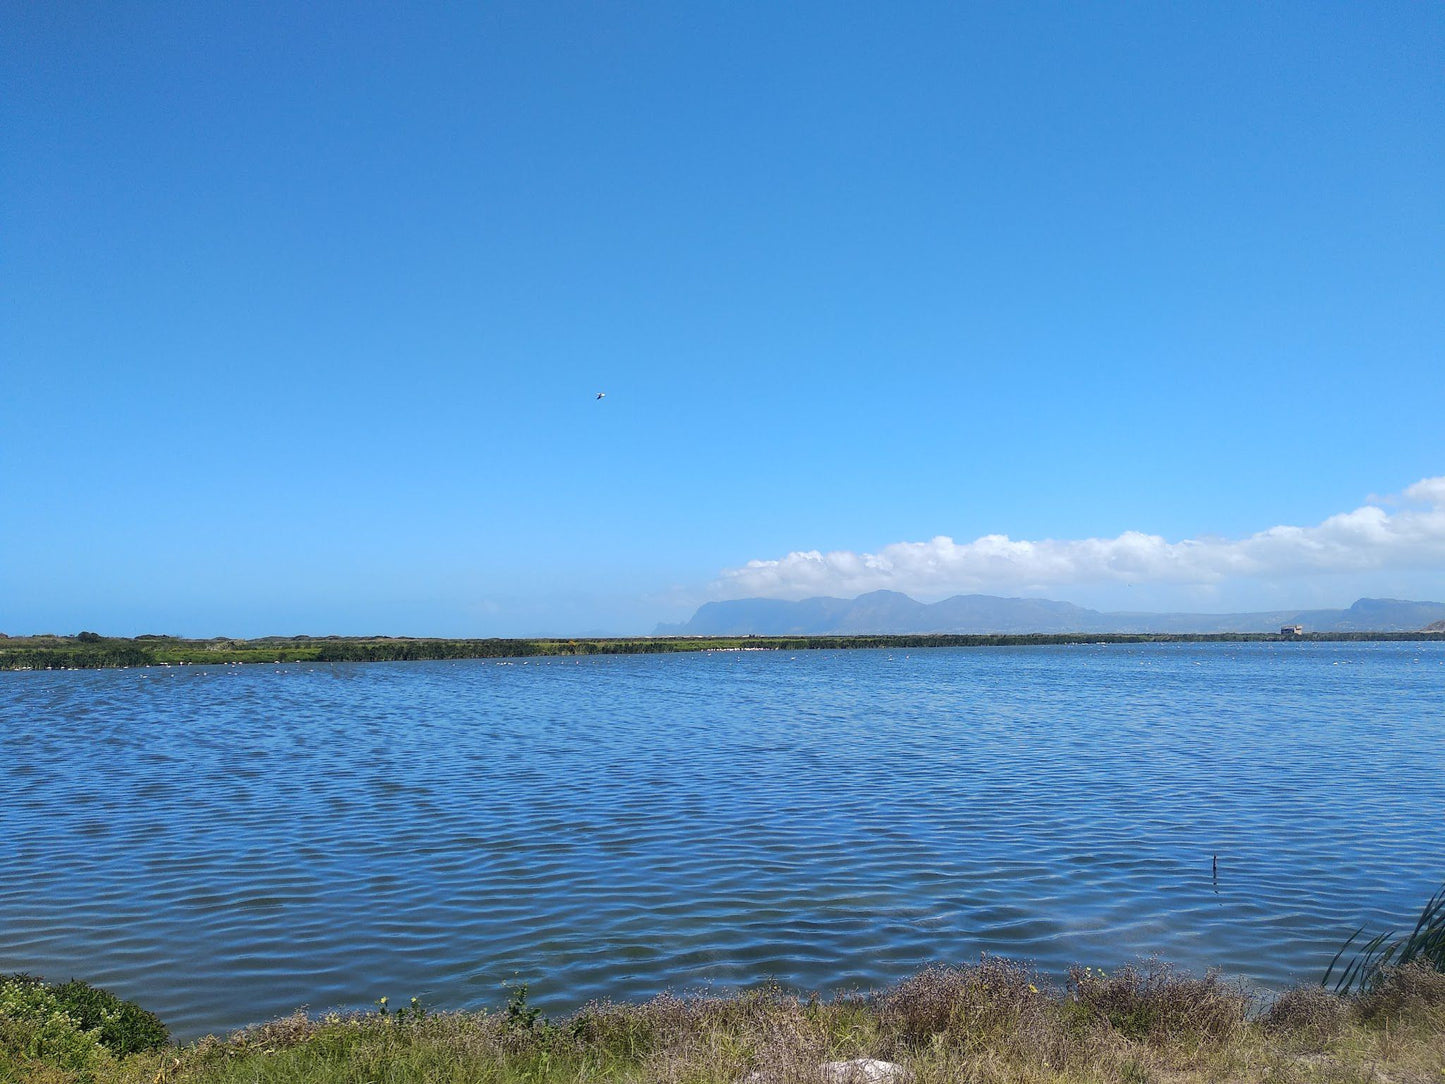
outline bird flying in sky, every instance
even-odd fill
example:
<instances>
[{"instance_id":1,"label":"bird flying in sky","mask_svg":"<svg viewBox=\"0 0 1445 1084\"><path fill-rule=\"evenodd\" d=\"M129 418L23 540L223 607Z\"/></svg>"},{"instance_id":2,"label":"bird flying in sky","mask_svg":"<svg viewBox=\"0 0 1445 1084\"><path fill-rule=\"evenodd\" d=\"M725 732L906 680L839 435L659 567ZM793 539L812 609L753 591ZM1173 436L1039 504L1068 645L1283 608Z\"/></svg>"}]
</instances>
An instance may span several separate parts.
<instances>
[{"instance_id":1,"label":"bird flying in sky","mask_svg":"<svg viewBox=\"0 0 1445 1084\"><path fill-rule=\"evenodd\" d=\"M598 392L596 395L596 400L600 400L605 398L606 392Z\"/></svg>"}]
</instances>

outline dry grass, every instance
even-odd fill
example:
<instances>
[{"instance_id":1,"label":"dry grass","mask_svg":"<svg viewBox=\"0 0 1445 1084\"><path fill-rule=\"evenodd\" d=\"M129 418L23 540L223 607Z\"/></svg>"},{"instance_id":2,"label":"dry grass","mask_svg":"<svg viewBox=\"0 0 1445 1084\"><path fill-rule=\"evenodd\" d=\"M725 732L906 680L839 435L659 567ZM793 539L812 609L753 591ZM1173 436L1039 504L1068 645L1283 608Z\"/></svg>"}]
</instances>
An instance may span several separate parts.
<instances>
[{"instance_id":1,"label":"dry grass","mask_svg":"<svg viewBox=\"0 0 1445 1084\"><path fill-rule=\"evenodd\" d=\"M1089 968L1072 968L1069 976L1075 1004L1086 1008L1098 1021L1105 1022L1128 1039L1159 1045L1188 1041L1198 1045L1223 1043L1238 1034L1248 1016L1252 1001L1241 987L1226 984L1215 971L1200 978L1179 972L1171 966L1152 959L1141 965L1128 965L1109 973Z\"/></svg>"},{"instance_id":2,"label":"dry grass","mask_svg":"<svg viewBox=\"0 0 1445 1084\"><path fill-rule=\"evenodd\" d=\"M1338 1036L1349 1024L1353 1006L1348 1000L1320 986L1300 986L1287 991L1273 1002L1259 1020L1266 1034L1305 1049L1320 1049Z\"/></svg>"},{"instance_id":3,"label":"dry grass","mask_svg":"<svg viewBox=\"0 0 1445 1084\"><path fill-rule=\"evenodd\" d=\"M1383 968L1374 986L1359 998L1357 1004L1360 1015L1367 1020L1422 1016L1428 1019L1432 1017L1438 1021L1445 1017L1445 972L1437 971L1420 959L1401 966Z\"/></svg>"},{"instance_id":4,"label":"dry grass","mask_svg":"<svg viewBox=\"0 0 1445 1084\"><path fill-rule=\"evenodd\" d=\"M936 1042L968 1048L1016 1042L1021 1038L1041 1038L1048 1012L1048 984L1027 966L1001 957L985 957L977 967L930 967L884 992L876 1001L880 1026L897 1042L905 1045Z\"/></svg>"}]
</instances>

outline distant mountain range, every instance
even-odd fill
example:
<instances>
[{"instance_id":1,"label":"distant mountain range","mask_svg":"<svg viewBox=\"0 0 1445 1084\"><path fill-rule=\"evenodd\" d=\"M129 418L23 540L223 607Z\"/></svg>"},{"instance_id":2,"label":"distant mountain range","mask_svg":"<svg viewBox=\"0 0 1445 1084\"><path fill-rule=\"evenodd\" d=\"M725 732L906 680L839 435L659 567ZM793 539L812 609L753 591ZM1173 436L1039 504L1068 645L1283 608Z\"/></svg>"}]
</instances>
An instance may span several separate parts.
<instances>
[{"instance_id":1,"label":"distant mountain range","mask_svg":"<svg viewBox=\"0 0 1445 1084\"><path fill-rule=\"evenodd\" d=\"M1187 633L1276 632L1285 625L1303 625L1306 632L1405 631L1445 628L1445 603L1362 598L1347 609L1287 610L1227 614L1187 613L1101 612L1054 600L964 594L926 605L898 592L879 590L850 600L824 597L796 601L749 599L706 603L685 624L658 625L655 635L781 635L1059 633Z\"/></svg>"}]
</instances>

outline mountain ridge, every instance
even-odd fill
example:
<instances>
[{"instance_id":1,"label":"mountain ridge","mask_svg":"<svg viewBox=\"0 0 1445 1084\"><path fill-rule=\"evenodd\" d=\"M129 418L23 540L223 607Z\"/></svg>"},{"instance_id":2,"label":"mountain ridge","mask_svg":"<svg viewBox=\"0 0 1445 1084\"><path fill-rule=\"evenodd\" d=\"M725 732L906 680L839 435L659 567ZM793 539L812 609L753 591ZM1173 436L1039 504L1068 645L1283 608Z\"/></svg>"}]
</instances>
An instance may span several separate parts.
<instances>
[{"instance_id":1,"label":"mountain ridge","mask_svg":"<svg viewBox=\"0 0 1445 1084\"><path fill-rule=\"evenodd\" d=\"M771 599L742 599L704 603L686 623L659 625L653 635L706 636L768 635L1104 633L1193 633L1276 632L1286 626L1300 625L1312 632L1415 631L1445 622L1445 603L1362 597L1346 609L1293 609L1216 614L1177 612L1112 612L1095 610L1056 600L974 594L953 596L935 603L922 603L896 591L879 590L850 599L819 597L795 601Z\"/></svg>"}]
</instances>

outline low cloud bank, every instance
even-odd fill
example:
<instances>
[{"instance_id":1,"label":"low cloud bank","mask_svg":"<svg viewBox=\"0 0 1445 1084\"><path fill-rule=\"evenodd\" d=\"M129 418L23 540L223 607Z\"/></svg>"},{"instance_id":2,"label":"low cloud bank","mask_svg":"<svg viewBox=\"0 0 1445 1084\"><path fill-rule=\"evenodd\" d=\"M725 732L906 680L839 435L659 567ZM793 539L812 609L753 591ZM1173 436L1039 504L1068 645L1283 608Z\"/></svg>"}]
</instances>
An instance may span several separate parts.
<instances>
[{"instance_id":1,"label":"low cloud bank","mask_svg":"<svg viewBox=\"0 0 1445 1084\"><path fill-rule=\"evenodd\" d=\"M1276 526L1239 540L1203 538L1170 542L1160 536L1128 531L1115 538L1028 541L990 534L964 544L942 535L925 542L899 542L884 547L877 553L798 551L776 560L754 560L723 573L715 587L725 597L803 598L824 595L849 597L873 590L889 589L920 597L1008 590L1034 591L1056 586L1123 583L1213 586L1227 580L1395 569L1445 568L1445 476L1425 478L1404 490L1403 499L1413 505L1390 513L1372 504L1331 517L1312 527Z\"/></svg>"}]
</instances>

